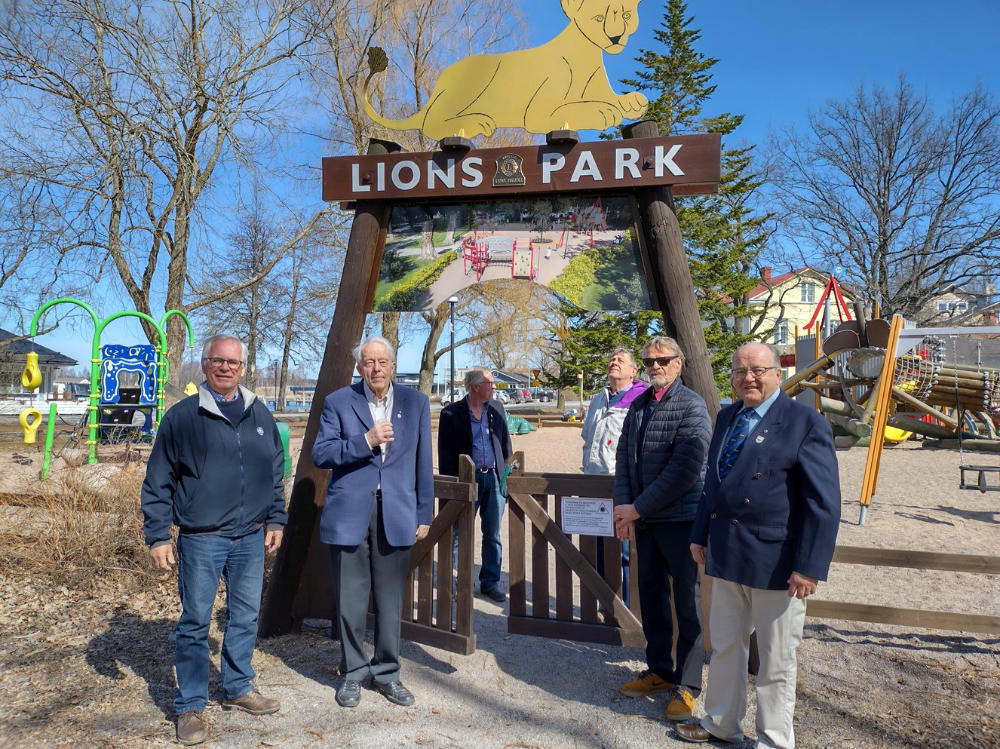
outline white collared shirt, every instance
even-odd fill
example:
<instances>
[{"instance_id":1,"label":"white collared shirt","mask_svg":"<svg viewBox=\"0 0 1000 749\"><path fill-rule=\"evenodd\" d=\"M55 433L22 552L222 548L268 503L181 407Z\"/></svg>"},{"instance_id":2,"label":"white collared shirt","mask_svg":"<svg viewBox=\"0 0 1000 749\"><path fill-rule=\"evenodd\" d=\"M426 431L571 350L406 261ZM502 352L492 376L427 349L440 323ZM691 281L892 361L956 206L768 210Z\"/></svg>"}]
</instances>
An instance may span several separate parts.
<instances>
[{"instance_id":1,"label":"white collared shirt","mask_svg":"<svg viewBox=\"0 0 1000 749\"><path fill-rule=\"evenodd\" d=\"M381 398L377 398L367 384L363 382L364 391L373 420L373 424L381 420L387 420L391 421L393 402L394 390L391 384L385 395ZM384 461L388 451L389 443L384 442L379 445Z\"/></svg>"}]
</instances>

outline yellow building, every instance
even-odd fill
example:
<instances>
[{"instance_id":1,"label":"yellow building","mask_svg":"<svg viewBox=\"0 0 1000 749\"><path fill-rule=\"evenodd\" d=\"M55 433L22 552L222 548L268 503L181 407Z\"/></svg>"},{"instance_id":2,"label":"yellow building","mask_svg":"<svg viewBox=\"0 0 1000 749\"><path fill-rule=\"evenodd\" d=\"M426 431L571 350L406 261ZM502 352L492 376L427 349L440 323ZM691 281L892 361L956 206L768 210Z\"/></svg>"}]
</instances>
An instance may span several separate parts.
<instances>
[{"instance_id":1,"label":"yellow building","mask_svg":"<svg viewBox=\"0 0 1000 749\"><path fill-rule=\"evenodd\" d=\"M823 309L818 314L812 328L808 332L805 328L813 317L828 282L829 275L807 266L776 275L772 274L772 267L763 267L761 281L748 295L749 305L755 309L754 321L763 318L757 330L773 332L765 340L776 345L782 353L794 353L794 336L797 329L800 336L813 334L817 324L821 325L823 320ZM831 296L831 316L835 328L842 319L848 319L843 310L838 313L839 301ZM844 302L849 310L856 297L849 289L839 284ZM853 310L849 315L853 319Z\"/></svg>"}]
</instances>

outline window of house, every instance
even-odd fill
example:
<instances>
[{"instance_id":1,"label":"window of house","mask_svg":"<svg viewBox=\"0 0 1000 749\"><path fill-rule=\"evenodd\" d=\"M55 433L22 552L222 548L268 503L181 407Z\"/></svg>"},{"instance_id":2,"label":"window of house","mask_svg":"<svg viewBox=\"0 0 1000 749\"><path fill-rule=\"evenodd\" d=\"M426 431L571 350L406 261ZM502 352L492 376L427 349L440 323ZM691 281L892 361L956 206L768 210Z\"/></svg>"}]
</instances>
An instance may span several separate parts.
<instances>
[{"instance_id":1,"label":"window of house","mask_svg":"<svg viewBox=\"0 0 1000 749\"><path fill-rule=\"evenodd\" d=\"M966 312L968 309L968 303L963 300L953 300L949 301L937 301L937 310L940 312Z\"/></svg>"},{"instance_id":2,"label":"window of house","mask_svg":"<svg viewBox=\"0 0 1000 749\"><path fill-rule=\"evenodd\" d=\"M811 283L804 283L800 285L801 302L808 303L813 303L815 300L815 284Z\"/></svg>"},{"instance_id":3,"label":"window of house","mask_svg":"<svg viewBox=\"0 0 1000 749\"><path fill-rule=\"evenodd\" d=\"M788 337L789 328L787 320L780 320L775 328L773 344L778 345L784 345L788 343Z\"/></svg>"}]
</instances>

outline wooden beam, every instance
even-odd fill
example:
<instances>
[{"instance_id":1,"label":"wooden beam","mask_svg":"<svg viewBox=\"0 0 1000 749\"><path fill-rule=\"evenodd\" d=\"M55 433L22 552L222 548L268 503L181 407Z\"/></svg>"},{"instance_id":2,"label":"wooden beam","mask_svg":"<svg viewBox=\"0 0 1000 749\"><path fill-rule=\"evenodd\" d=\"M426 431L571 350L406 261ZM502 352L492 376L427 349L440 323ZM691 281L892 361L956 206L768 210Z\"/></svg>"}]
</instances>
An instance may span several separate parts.
<instances>
[{"instance_id":1,"label":"wooden beam","mask_svg":"<svg viewBox=\"0 0 1000 749\"><path fill-rule=\"evenodd\" d=\"M292 607L303 581L309 549L324 501L331 471L315 467L310 453L318 432L324 401L327 395L341 387L350 384L354 365L350 352L361 337L366 313L372 307L392 205L383 201L367 201L358 204L350 233L339 292L328 334L293 484L288 512L289 517L260 612L259 634L264 637L279 635L291 630L293 626ZM402 150L399 145L385 141L371 140L368 153L374 155ZM305 575L306 583L319 583ZM322 577L322 584L328 589L327 578Z\"/></svg>"},{"instance_id":2,"label":"wooden beam","mask_svg":"<svg viewBox=\"0 0 1000 749\"><path fill-rule=\"evenodd\" d=\"M702 396L713 419L719 410L719 399L710 357L705 339L703 326L698 308L689 264L675 212L671 190L666 186L641 188L634 191L639 209L639 249L647 275L647 283L654 291L653 296L659 303L664 322L664 330L676 339L685 356L683 377L686 385ZM622 127L624 139L659 137L657 122L646 120Z\"/></svg>"},{"instance_id":3,"label":"wooden beam","mask_svg":"<svg viewBox=\"0 0 1000 749\"><path fill-rule=\"evenodd\" d=\"M553 619L539 619L511 615L508 619L508 632L514 634L538 636L584 642L590 642L640 648L644 648L646 644L641 628L637 630L617 627L601 624L590 624L579 622L570 622Z\"/></svg>"},{"instance_id":4,"label":"wooden beam","mask_svg":"<svg viewBox=\"0 0 1000 749\"><path fill-rule=\"evenodd\" d=\"M876 605L818 600L810 598L807 602L806 615L813 618L838 619L932 629L983 633L991 635L1000 635L1000 617L880 606Z\"/></svg>"},{"instance_id":5,"label":"wooden beam","mask_svg":"<svg viewBox=\"0 0 1000 749\"><path fill-rule=\"evenodd\" d=\"M968 572L990 574L1000 574L1000 557L992 556L862 547L837 545L832 562L841 563L910 568L943 571Z\"/></svg>"}]
</instances>

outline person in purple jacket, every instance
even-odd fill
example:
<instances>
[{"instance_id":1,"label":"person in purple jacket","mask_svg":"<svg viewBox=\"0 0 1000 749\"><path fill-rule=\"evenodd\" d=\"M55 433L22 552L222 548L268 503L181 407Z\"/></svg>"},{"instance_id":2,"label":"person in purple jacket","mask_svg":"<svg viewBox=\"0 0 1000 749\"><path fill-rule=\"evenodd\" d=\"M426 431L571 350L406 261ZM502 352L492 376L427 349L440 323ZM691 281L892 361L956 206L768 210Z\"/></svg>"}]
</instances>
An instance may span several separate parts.
<instances>
[{"instance_id":1,"label":"person in purple jacket","mask_svg":"<svg viewBox=\"0 0 1000 749\"><path fill-rule=\"evenodd\" d=\"M587 408L582 430L583 448L581 469L585 474L614 475L617 447L627 412L633 401L648 388L648 383L637 379L638 368L632 354L628 349L619 347L612 352L608 365L608 384L593 396ZM623 541L621 545L622 561L622 599L626 606L630 605L629 595L630 571L629 541ZM596 571L604 576L604 556L599 551L596 562Z\"/></svg>"}]
</instances>

